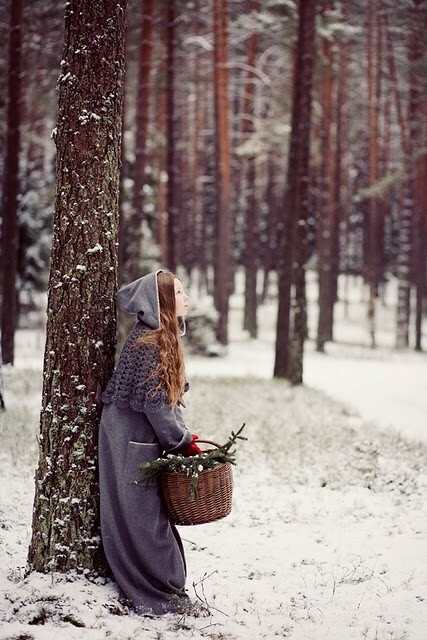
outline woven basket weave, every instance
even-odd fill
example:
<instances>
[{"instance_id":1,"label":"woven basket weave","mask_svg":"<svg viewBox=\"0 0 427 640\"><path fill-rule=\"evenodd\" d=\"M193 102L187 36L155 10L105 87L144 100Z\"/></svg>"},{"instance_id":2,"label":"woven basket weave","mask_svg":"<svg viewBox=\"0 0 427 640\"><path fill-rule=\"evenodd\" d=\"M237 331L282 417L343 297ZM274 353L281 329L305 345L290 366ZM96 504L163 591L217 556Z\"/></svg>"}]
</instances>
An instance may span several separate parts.
<instances>
[{"instance_id":1,"label":"woven basket weave","mask_svg":"<svg viewBox=\"0 0 427 640\"><path fill-rule=\"evenodd\" d=\"M230 462L224 462L211 469L206 469L198 473L197 492L196 500L189 500L191 480L184 472L163 472L161 478L164 501L170 517L173 523L182 526L209 523L225 517L231 512L232 504L233 479L232 468ZM219 447L216 443L208 440L198 440L197 443L207 442Z\"/></svg>"}]
</instances>

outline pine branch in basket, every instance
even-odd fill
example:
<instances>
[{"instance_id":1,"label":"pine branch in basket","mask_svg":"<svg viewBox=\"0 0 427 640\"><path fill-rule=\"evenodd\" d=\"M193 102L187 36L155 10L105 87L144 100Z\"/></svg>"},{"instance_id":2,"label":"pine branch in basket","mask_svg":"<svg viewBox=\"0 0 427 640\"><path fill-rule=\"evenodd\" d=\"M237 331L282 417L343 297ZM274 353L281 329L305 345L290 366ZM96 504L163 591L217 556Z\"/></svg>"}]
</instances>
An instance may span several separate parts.
<instances>
[{"instance_id":1,"label":"pine branch in basket","mask_svg":"<svg viewBox=\"0 0 427 640\"><path fill-rule=\"evenodd\" d=\"M198 473L206 469L211 469L221 463L228 462L235 465L235 449L231 450L238 440L248 440L241 435L245 425L244 423L241 428L236 432L232 431L230 436L226 443L218 448L193 456L186 457L181 454L167 454L162 457L152 461L142 463L138 466L144 473L147 483L153 478L164 472L173 472L184 473L188 476L196 479L195 484L197 483Z\"/></svg>"}]
</instances>

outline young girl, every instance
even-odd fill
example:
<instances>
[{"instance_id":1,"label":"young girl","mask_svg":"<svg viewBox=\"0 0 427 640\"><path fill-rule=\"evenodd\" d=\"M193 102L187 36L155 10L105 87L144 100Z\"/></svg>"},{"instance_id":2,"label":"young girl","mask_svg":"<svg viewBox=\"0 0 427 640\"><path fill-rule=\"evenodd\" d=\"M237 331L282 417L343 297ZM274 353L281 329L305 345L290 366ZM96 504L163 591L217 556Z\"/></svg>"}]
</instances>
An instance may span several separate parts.
<instances>
[{"instance_id":1,"label":"young girl","mask_svg":"<svg viewBox=\"0 0 427 640\"><path fill-rule=\"evenodd\" d=\"M176 528L169 519L162 502L158 481L150 482L148 489L139 468L140 463L158 458L164 451L194 455L201 452L183 421L179 405L186 386L181 340L189 301L178 278L169 272L161 270L143 277L122 288L118 294L118 300L127 312L137 315L137 323L124 344L117 367L102 396L103 406L99 437L99 459L102 541L106 556L122 595L141 613L158 614L185 609L189 602L185 590L186 566L182 541Z\"/></svg>"}]
</instances>

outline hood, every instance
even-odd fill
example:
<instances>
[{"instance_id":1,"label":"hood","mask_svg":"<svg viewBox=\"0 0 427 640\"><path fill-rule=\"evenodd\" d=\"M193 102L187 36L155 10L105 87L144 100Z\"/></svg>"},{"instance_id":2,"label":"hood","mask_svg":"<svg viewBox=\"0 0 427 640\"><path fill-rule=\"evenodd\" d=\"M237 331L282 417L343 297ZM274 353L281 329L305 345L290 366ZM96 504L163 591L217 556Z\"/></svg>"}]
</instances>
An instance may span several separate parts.
<instances>
[{"instance_id":1,"label":"hood","mask_svg":"<svg viewBox=\"0 0 427 640\"><path fill-rule=\"evenodd\" d=\"M152 272L122 287L117 294L117 298L124 310L130 314L136 314L139 319L154 330L160 327L160 310L157 278L157 274L164 270L160 269L155 272Z\"/></svg>"}]
</instances>

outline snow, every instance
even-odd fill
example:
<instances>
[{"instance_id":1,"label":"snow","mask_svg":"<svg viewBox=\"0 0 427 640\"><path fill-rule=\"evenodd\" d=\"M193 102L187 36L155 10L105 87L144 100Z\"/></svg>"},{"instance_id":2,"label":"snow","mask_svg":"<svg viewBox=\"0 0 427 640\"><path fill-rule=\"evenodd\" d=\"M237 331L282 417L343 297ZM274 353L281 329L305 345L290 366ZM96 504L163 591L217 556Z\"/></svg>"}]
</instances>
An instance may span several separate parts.
<instances>
[{"instance_id":1,"label":"snow","mask_svg":"<svg viewBox=\"0 0 427 640\"><path fill-rule=\"evenodd\" d=\"M113 582L79 575L25 575L26 552L30 540L37 424L40 400L43 330L18 331L16 367L3 369L7 410L0 417L3 448L0 453L0 591L5 596L0 600L1 640L24 637L36 640L100 640L104 638L162 640L251 640L285 638L296 640L424 640L427 623L427 568L424 561L427 539L425 418L427 414L426 353L393 352L393 306L390 298L378 306L377 350L371 350L359 283L350 284L348 316L342 303L338 304L336 343L328 345L326 355L314 351L315 291L310 280L310 336L304 362L305 385L293 388L285 381L271 380L274 357L275 303L271 297L260 309L260 336L252 341L241 329L241 282L231 301L231 343L227 354L220 358L189 357L187 371L191 384L185 420L193 432L222 442L245 421L248 441L238 446L233 511L224 521L182 529L188 564L188 590L194 601L205 604L204 612L151 619L142 617L122 608ZM386 295L394 296L392 284Z\"/></svg>"}]
</instances>

